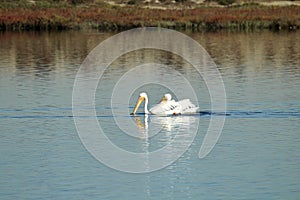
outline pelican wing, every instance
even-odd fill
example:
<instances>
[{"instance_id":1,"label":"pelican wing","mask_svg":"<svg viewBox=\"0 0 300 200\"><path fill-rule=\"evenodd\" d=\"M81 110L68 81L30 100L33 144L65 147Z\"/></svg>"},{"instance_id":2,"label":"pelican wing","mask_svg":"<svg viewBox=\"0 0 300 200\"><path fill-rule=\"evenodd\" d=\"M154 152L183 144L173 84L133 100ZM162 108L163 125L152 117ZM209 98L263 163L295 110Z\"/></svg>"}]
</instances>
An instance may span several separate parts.
<instances>
[{"instance_id":1,"label":"pelican wing","mask_svg":"<svg viewBox=\"0 0 300 200\"><path fill-rule=\"evenodd\" d=\"M196 113L198 111L199 107L195 106L190 100L191 99L186 99L178 101L179 106L180 104L181 110L181 114Z\"/></svg>"},{"instance_id":2,"label":"pelican wing","mask_svg":"<svg viewBox=\"0 0 300 200\"><path fill-rule=\"evenodd\" d=\"M172 101L162 102L160 103L151 108L150 111L153 114L162 115L166 115L179 114L181 109L181 107L179 103L174 101L175 100L170 100Z\"/></svg>"}]
</instances>

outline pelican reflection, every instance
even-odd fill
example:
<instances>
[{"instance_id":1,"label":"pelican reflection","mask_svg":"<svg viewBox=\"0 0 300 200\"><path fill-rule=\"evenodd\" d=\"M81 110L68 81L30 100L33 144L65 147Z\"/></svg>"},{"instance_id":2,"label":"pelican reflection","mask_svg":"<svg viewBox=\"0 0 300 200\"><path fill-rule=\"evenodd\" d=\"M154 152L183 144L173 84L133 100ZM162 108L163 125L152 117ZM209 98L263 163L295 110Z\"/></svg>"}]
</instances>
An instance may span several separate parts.
<instances>
[{"instance_id":1,"label":"pelican reflection","mask_svg":"<svg viewBox=\"0 0 300 200\"><path fill-rule=\"evenodd\" d=\"M135 122L138 129L139 138L143 139L147 139L148 137L148 114L145 114L142 120L139 116L135 115L133 117Z\"/></svg>"},{"instance_id":2,"label":"pelican reflection","mask_svg":"<svg viewBox=\"0 0 300 200\"><path fill-rule=\"evenodd\" d=\"M196 122L196 119L198 119L198 116L189 115L189 116L182 115L180 116L155 116L151 115L150 119L148 114L146 114L141 116L137 115L133 116L135 122L138 130L139 136L139 137L143 139L146 138L151 137L159 133L174 134L182 132L188 133L191 129L195 128L195 126L191 126Z\"/></svg>"}]
</instances>

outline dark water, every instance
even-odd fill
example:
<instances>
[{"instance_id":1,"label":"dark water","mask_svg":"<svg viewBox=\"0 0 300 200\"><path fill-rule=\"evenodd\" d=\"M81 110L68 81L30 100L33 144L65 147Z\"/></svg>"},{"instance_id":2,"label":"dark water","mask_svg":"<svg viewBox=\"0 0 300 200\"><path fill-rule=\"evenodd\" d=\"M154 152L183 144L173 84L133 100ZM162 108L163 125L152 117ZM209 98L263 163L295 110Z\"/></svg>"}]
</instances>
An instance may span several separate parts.
<instances>
[{"instance_id":1,"label":"dark water","mask_svg":"<svg viewBox=\"0 0 300 200\"><path fill-rule=\"evenodd\" d=\"M198 152L208 127L210 117L225 114L211 112L209 94L203 81L190 66L177 56L161 51L148 49L130 53L116 60L104 75L105 84L98 87L96 97L96 110L99 122L105 127L109 138L122 148L134 151L143 151L146 146L152 151L165 145L173 137L178 125L187 126L193 121L200 122L196 138L183 156L171 165L161 170L146 174L128 174L110 169L92 157L81 143L74 124L72 112L72 94L74 79L81 63L93 48L115 33L76 32L48 33L44 32L38 33L0 33L0 40L0 189L0 199L184 199L298 199L300 194L300 89L300 32L216 33L186 33L201 44L206 49L218 66L225 84L227 100L226 122L221 136L217 144L209 155L203 159L198 159ZM110 98L111 91L116 81L137 63L154 61L168 65L186 76L196 89L201 110L199 114L188 117L188 124L185 117L170 117L162 122L158 118L152 117L152 122L164 126L163 133L150 142L135 140L125 135L119 135L120 131L116 126L111 113ZM159 100L164 89L154 86L147 86L143 88L154 94L151 104ZM133 96L128 109L132 109L136 96ZM143 116L139 114L140 118L136 122L139 127L139 121L144 122ZM125 114L118 117L129 118Z\"/></svg>"}]
</instances>

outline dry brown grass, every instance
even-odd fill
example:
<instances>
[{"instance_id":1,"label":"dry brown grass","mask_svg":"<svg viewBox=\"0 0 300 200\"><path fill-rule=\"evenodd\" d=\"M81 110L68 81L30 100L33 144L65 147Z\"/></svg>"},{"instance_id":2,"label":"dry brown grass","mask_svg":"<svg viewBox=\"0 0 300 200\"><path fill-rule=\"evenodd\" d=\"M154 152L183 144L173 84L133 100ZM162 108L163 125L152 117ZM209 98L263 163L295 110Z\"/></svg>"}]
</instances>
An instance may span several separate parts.
<instances>
[{"instance_id":1,"label":"dry brown grass","mask_svg":"<svg viewBox=\"0 0 300 200\"><path fill-rule=\"evenodd\" d=\"M0 9L0 30L49 29L70 29L93 28L106 30L125 29L147 26L159 26L168 28L183 29L206 30L231 29L243 30L264 29L298 29L300 26L300 7L295 6L283 7L270 7L258 6L238 7L218 8L204 7L192 9L169 9L165 10L157 9L150 9L133 6L120 7L116 6L92 6L88 7L42 8L36 8L32 7L28 8L4 8Z\"/></svg>"}]
</instances>

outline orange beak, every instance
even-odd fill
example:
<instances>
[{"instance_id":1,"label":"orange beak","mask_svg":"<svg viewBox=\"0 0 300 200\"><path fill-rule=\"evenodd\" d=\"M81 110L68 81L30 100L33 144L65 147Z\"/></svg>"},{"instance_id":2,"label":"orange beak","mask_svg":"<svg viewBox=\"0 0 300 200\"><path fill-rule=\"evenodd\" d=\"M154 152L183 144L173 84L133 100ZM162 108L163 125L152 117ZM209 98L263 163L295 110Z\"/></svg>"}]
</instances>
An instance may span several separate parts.
<instances>
[{"instance_id":1,"label":"orange beak","mask_svg":"<svg viewBox=\"0 0 300 200\"><path fill-rule=\"evenodd\" d=\"M163 97L160 101L160 103L168 101L167 100L167 99L164 95Z\"/></svg>"},{"instance_id":2,"label":"orange beak","mask_svg":"<svg viewBox=\"0 0 300 200\"><path fill-rule=\"evenodd\" d=\"M139 97L134 109L132 113L134 115L137 111L140 105L145 99L144 97Z\"/></svg>"}]
</instances>

